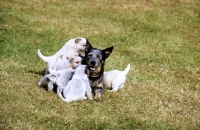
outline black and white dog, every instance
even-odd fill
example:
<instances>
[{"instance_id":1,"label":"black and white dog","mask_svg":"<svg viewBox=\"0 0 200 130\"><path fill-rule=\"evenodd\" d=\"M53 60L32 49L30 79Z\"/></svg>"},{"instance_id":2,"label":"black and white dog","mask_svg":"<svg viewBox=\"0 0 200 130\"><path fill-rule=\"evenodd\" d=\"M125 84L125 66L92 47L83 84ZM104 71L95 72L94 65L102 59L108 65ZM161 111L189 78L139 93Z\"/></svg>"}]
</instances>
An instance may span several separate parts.
<instances>
[{"instance_id":1,"label":"black and white dog","mask_svg":"<svg viewBox=\"0 0 200 130\"><path fill-rule=\"evenodd\" d=\"M102 50L100 49L95 48L90 44L88 40L87 40L85 52L85 57L83 59L83 64L87 65L86 66L86 70L85 71L89 76L89 82L93 92L95 96L94 99L98 101L101 101L101 96L103 92L104 87L103 86L103 77L105 61L109 56L111 54L114 47L113 46Z\"/></svg>"}]
</instances>

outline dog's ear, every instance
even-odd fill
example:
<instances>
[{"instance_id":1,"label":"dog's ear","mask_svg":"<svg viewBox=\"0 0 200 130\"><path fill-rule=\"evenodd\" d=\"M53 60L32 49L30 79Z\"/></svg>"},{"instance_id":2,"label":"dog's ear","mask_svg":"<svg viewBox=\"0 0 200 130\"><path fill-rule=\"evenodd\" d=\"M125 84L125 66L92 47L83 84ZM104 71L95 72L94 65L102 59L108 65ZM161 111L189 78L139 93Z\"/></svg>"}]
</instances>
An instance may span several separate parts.
<instances>
[{"instance_id":1,"label":"dog's ear","mask_svg":"<svg viewBox=\"0 0 200 130\"><path fill-rule=\"evenodd\" d=\"M105 59L108 58L110 54L111 54L114 47L113 46L108 48L107 48L103 50L103 54L105 57Z\"/></svg>"},{"instance_id":2,"label":"dog's ear","mask_svg":"<svg viewBox=\"0 0 200 130\"><path fill-rule=\"evenodd\" d=\"M76 38L75 41L75 43L79 43L81 40L81 38Z\"/></svg>"},{"instance_id":3,"label":"dog's ear","mask_svg":"<svg viewBox=\"0 0 200 130\"><path fill-rule=\"evenodd\" d=\"M86 44L85 53L87 54L90 49L93 48L91 44L89 42L87 38L86 40Z\"/></svg>"}]
</instances>

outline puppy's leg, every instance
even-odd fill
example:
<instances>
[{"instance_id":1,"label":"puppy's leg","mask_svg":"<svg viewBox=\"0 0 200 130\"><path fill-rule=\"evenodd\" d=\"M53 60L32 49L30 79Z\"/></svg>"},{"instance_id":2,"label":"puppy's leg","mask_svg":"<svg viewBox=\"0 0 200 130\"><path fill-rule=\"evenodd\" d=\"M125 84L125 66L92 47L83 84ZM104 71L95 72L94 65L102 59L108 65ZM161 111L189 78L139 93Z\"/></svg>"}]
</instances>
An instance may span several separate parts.
<instances>
[{"instance_id":1,"label":"puppy's leg","mask_svg":"<svg viewBox=\"0 0 200 130\"><path fill-rule=\"evenodd\" d=\"M45 74L49 74L48 68L49 67L45 68Z\"/></svg>"},{"instance_id":2,"label":"puppy's leg","mask_svg":"<svg viewBox=\"0 0 200 130\"><path fill-rule=\"evenodd\" d=\"M62 100L68 103L74 101L70 99L64 99Z\"/></svg>"},{"instance_id":3,"label":"puppy's leg","mask_svg":"<svg viewBox=\"0 0 200 130\"><path fill-rule=\"evenodd\" d=\"M87 100L87 97L85 96L84 95L83 100Z\"/></svg>"},{"instance_id":4,"label":"puppy's leg","mask_svg":"<svg viewBox=\"0 0 200 130\"><path fill-rule=\"evenodd\" d=\"M86 100L88 98L84 96L84 97L80 99L76 99L76 100L68 98L63 100L64 101L69 103L70 102L81 100Z\"/></svg>"},{"instance_id":5,"label":"puppy's leg","mask_svg":"<svg viewBox=\"0 0 200 130\"><path fill-rule=\"evenodd\" d=\"M86 95L87 97L86 98L90 100L93 100L91 91L87 90L86 91Z\"/></svg>"},{"instance_id":6,"label":"puppy's leg","mask_svg":"<svg viewBox=\"0 0 200 130\"><path fill-rule=\"evenodd\" d=\"M61 84L57 83L57 92L56 92L60 98L64 101L65 101L65 99L62 94L64 88Z\"/></svg>"},{"instance_id":7,"label":"puppy's leg","mask_svg":"<svg viewBox=\"0 0 200 130\"><path fill-rule=\"evenodd\" d=\"M125 86L124 85L123 83L120 87L119 85L119 89L121 89Z\"/></svg>"},{"instance_id":8,"label":"puppy's leg","mask_svg":"<svg viewBox=\"0 0 200 130\"><path fill-rule=\"evenodd\" d=\"M54 86L53 83L53 81L49 81L47 88L48 91L52 91Z\"/></svg>"},{"instance_id":9,"label":"puppy's leg","mask_svg":"<svg viewBox=\"0 0 200 130\"><path fill-rule=\"evenodd\" d=\"M89 84L89 82L86 82L86 95L89 100L93 100L92 95L92 90Z\"/></svg>"}]
</instances>

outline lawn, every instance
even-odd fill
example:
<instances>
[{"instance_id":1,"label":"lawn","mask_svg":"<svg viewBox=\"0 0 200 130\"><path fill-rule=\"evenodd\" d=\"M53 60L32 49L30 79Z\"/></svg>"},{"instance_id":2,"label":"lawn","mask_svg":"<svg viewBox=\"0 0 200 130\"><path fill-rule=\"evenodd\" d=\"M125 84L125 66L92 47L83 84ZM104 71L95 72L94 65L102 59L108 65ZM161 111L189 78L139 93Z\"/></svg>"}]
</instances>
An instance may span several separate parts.
<instances>
[{"instance_id":1,"label":"lawn","mask_svg":"<svg viewBox=\"0 0 200 130\"><path fill-rule=\"evenodd\" d=\"M200 4L199 0L122 0L87 0L85 1L77 0L0 0L0 60L0 100L1 104L0 109L0 129L29 129L33 130L56 129L113 129L117 130L124 129L166 129L195 130L200 129ZM68 103L62 101L55 92L49 92L37 85L38 81L42 78L44 69L47 65L37 55L37 48L45 55L52 55L58 51L67 41L78 36L87 38L94 47L103 49L114 45L114 49L110 57L106 60L105 71L116 69L120 70L124 70L129 62L131 65L131 69L127 77L126 83L124 88L115 93L110 93L105 89L101 102L87 100Z\"/></svg>"}]
</instances>

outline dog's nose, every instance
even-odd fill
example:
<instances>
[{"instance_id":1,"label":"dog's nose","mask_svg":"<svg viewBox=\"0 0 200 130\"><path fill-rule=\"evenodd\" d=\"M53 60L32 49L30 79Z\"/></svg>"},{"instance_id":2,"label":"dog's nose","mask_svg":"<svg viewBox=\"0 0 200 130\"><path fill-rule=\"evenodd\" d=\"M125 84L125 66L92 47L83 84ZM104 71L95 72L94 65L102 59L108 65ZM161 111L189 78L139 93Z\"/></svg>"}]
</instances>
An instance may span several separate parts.
<instances>
[{"instance_id":1,"label":"dog's nose","mask_svg":"<svg viewBox=\"0 0 200 130\"><path fill-rule=\"evenodd\" d=\"M95 61L91 61L90 63L91 65L95 65L97 63Z\"/></svg>"}]
</instances>

